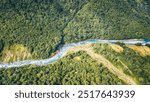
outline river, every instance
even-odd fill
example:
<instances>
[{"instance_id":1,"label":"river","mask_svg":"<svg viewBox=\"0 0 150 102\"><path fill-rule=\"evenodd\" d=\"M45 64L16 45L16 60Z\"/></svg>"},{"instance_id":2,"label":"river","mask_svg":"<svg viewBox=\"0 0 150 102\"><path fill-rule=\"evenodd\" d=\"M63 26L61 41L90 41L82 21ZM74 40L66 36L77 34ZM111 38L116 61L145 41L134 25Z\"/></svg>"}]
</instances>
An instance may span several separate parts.
<instances>
[{"instance_id":1,"label":"river","mask_svg":"<svg viewBox=\"0 0 150 102\"><path fill-rule=\"evenodd\" d=\"M61 48L60 48L58 53L54 56L50 58L46 59L36 60L30 60L18 61L11 63L2 63L0 64L0 68L10 68L14 67L18 68L22 66L29 65L36 65L41 66L50 64L60 59L65 56L69 48L82 45L87 44L98 43L113 44L117 43L118 42L123 43L129 45L131 45L138 44L138 43L143 45L150 44L150 40L135 39L119 40L98 40L94 39L96 40L90 40L82 41L77 43L73 43L65 45Z\"/></svg>"}]
</instances>

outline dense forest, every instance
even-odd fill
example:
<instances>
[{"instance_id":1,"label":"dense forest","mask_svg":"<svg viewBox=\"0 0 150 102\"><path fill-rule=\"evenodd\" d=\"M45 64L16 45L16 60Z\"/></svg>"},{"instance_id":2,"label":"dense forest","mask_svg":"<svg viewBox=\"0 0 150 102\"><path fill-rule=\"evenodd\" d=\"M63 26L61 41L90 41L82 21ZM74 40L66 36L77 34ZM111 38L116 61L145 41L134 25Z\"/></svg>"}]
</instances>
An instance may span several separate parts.
<instances>
[{"instance_id":1,"label":"dense forest","mask_svg":"<svg viewBox=\"0 0 150 102\"><path fill-rule=\"evenodd\" d=\"M65 44L91 39L150 39L150 0L0 0L0 63L6 63L15 61L19 60L34 59L41 59L48 58L56 54L59 49ZM47 66L38 66L30 65L19 68L5 69L0 69L0 84L58 84L56 85L65 84L69 84L74 85L81 84L85 85L92 84L127 84L120 79L115 75L108 70L103 64L99 64L83 51L72 54L70 54L65 57L57 62ZM93 44L93 48L95 49L95 53L101 54L110 61L118 68L128 75L134 78L138 81L138 84L150 84L150 59L148 55L144 57L132 49L123 44L118 44L125 50L121 53L118 53L113 50L106 44Z\"/></svg>"},{"instance_id":2,"label":"dense forest","mask_svg":"<svg viewBox=\"0 0 150 102\"><path fill-rule=\"evenodd\" d=\"M57 62L50 65L41 67L35 66L27 66L19 68L5 69L1 69L0 74L0 84L42 84L61 85L85 85L108 84L108 85L113 84L113 85L118 84L125 84L122 80L118 79L119 78L115 75L109 72L102 64L98 64L87 55L87 54L83 52L79 52L77 53L76 53L69 55L62 59Z\"/></svg>"},{"instance_id":3,"label":"dense forest","mask_svg":"<svg viewBox=\"0 0 150 102\"><path fill-rule=\"evenodd\" d=\"M48 85L46 84L57 85L100 85L98 84L105 85L122 85L127 84L127 83L121 80L118 75L111 73L109 69L105 67L102 63L97 63L97 61L89 56L90 55L87 55L85 51L78 51L80 52L73 53L69 53L68 55L54 63L47 66L40 66L30 65L18 68L2 69L0 71L0 84L19 84L17 85L25 84L23 85L29 84L33 85L38 84L43 84ZM132 78L137 80L137 84L141 84L148 85L150 84L150 62L150 57L148 56L143 57L138 53L133 50L128 48L126 45L122 44L117 44L119 45L124 49L123 51L119 53L115 51L107 44L92 44L93 48L95 52L96 53L101 55L108 59L113 65L127 75L131 76Z\"/></svg>"},{"instance_id":4,"label":"dense forest","mask_svg":"<svg viewBox=\"0 0 150 102\"><path fill-rule=\"evenodd\" d=\"M94 46L93 44L96 53L102 54L104 56L116 66L122 70L123 70L123 72L137 79L140 85L141 84L150 84L150 56L142 56L137 52L136 52L133 50L129 48L125 45L124 44L120 44L123 48L125 50L120 53L116 52L112 49L110 47L108 44L95 44Z\"/></svg>"},{"instance_id":5,"label":"dense forest","mask_svg":"<svg viewBox=\"0 0 150 102\"><path fill-rule=\"evenodd\" d=\"M15 44L21 44L28 48L34 59L47 58L53 54L60 46L67 43L90 39L133 39L137 38L144 39L150 39L150 33L150 1L148 0L1 0L0 3L0 42L3 42L6 47Z\"/></svg>"},{"instance_id":6,"label":"dense forest","mask_svg":"<svg viewBox=\"0 0 150 102\"><path fill-rule=\"evenodd\" d=\"M64 37L63 30L68 23L72 19L74 15L81 7L85 2L85 0L74 0L70 1L66 0L37 0L1 0L0 3L0 39L4 42L5 46L10 46L10 45L18 43L18 44L22 44L28 48L32 54L34 59L35 58L45 58L49 57L58 45L64 43L62 38Z\"/></svg>"},{"instance_id":7,"label":"dense forest","mask_svg":"<svg viewBox=\"0 0 150 102\"><path fill-rule=\"evenodd\" d=\"M137 38L144 39L149 39L150 37L150 33L149 35L150 29L150 1L148 0L90 0L87 4L83 6L81 10L75 15L74 19L70 22L66 28L64 33L67 35L65 41L68 42L68 41L72 42L89 39L133 39Z\"/></svg>"}]
</instances>

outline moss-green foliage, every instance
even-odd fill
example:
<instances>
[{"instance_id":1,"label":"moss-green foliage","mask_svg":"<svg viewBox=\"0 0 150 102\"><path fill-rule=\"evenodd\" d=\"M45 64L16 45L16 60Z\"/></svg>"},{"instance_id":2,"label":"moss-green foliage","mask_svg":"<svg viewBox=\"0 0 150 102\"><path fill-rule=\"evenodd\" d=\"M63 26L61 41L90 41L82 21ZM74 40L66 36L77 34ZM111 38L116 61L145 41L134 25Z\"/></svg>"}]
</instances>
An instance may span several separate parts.
<instances>
[{"instance_id":1,"label":"moss-green foliage","mask_svg":"<svg viewBox=\"0 0 150 102\"><path fill-rule=\"evenodd\" d=\"M83 6L83 8L79 11L78 12L74 18L68 25L65 30L66 37L66 41L74 42L77 41L88 39L133 39L138 38L149 39L150 37L150 12L149 7L150 9L150 4L149 0L101 0L90 0L87 4ZM70 37L73 36L72 38Z\"/></svg>"},{"instance_id":2,"label":"moss-green foliage","mask_svg":"<svg viewBox=\"0 0 150 102\"><path fill-rule=\"evenodd\" d=\"M106 44L95 44L94 46L93 44L96 53L102 54L104 56L108 59L118 68L124 71L124 73L125 73L135 78L136 78L140 85L141 84L150 84L150 65L149 61L150 63L150 58L149 56L145 57L143 57L138 53L131 49L130 49L126 46L122 44L121 45L124 49L125 50L121 53L118 53L114 51Z\"/></svg>"},{"instance_id":3,"label":"moss-green foliage","mask_svg":"<svg viewBox=\"0 0 150 102\"><path fill-rule=\"evenodd\" d=\"M79 52L74 54L69 55L62 59L57 62L50 65L41 67L33 66L26 66L18 69L14 68L10 69L0 69L0 84L53 84L58 85L62 84L67 85L86 85L109 84L126 84L120 80L117 76L112 74L109 70L102 65L97 63L93 60L86 54L83 52ZM81 59L80 61L73 59L76 57L80 57Z\"/></svg>"},{"instance_id":4,"label":"moss-green foliage","mask_svg":"<svg viewBox=\"0 0 150 102\"><path fill-rule=\"evenodd\" d=\"M0 0L0 60L2 55L3 49L6 46L10 46L14 44L20 44L28 48L28 51L32 54L32 58L36 59L47 58L54 53L60 44L80 41L90 39L122 39L131 38L150 39L150 0ZM122 82L114 75L109 72L104 66L96 64L96 62L93 62L89 57L84 55L84 58L82 58L82 62L74 62L71 58L71 56L63 59L60 61L51 65L42 67L35 67L27 66L17 69L0 69L0 84L122 84ZM106 57L117 65L120 66L116 59L117 56L130 68L129 71L122 69L127 73L134 77L138 77L139 82L143 84L150 84L149 65L149 58L145 58L141 57L131 50L127 49L124 54L110 55L115 52L99 51ZM114 58L116 62L112 60Z\"/></svg>"},{"instance_id":5,"label":"moss-green foliage","mask_svg":"<svg viewBox=\"0 0 150 102\"><path fill-rule=\"evenodd\" d=\"M1 0L0 3L0 39L3 39L6 44L14 44L18 43L27 46L30 50L33 55L34 58L45 58L49 56L53 51L58 43L60 43L62 32L67 23L71 20L74 14L80 7L84 2L84 0L80 1L81 0L75 0L68 2L68 0L18 0Z\"/></svg>"},{"instance_id":6,"label":"moss-green foliage","mask_svg":"<svg viewBox=\"0 0 150 102\"><path fill-rule=\"evenodd\" d=\"M150 9L149 0L0 0L0 39L2 39L6 45L10 45L18 43L23 45L29 48L29 49L32 54L33 58L46 58L50 56L55 50L54 50L60 42L66 43L75 42L88 39L120 39L133 38L137 38L150 39ZM64 37L62 40L62 35Z\"/></svg>"},{"instance_id":7,"label":"moss-green foliage","mask_svg":"<svg viewBox=\"0 0 150 102\"><path fill-rule=\"evenodd\" d=\"M0 40L0 52L3 50L4 44L2 40Z\"/></svg>"},{"instance_id":8,"label":"moss-green foliage","mask_svg":"<svg viewBox=\"0 0 150 102\"><path fill-rule=\"evenodd\" d=\"M2 59L3 57L2 61L6 63L13 62L18 60L22 60L31 59L32 57L27 48L22 45L18 44L13 45L9 46L8 46L4 48L2 55Z\"/></svg>"}]
</instances>

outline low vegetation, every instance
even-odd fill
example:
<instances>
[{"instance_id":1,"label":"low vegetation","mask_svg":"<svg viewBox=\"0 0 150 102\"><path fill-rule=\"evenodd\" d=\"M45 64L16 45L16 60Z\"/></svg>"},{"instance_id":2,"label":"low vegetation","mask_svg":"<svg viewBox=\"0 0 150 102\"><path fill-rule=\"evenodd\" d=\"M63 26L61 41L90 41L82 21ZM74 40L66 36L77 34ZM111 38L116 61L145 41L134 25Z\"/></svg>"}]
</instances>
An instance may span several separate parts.
<instances>
[{"instance_id":1,"label":"low vegetation","mask_svg":"<svg viewBox=\"0 0 150 102\"><path fill-rule=\"evenodd\" d=\"M119 45L115 44L110 44L109 46L115 51L119 53L123 52L124 49L122 49L124 48Z\"/></svg>"},{"instance_id":2,"label":"low vegetation","mask_svg":"<svg viewBox=\"0 0 150 102\"><path fill-rule=\"evenodd\" d=\"M131 45L129 46L127 46L137 52L142 56L144 57L145 56L150 56L150 47L145 46L141 46Z\"/></svg>"},{"instance_id":3,"label":"low vegetation","mask_svg":"<svg viewBox=\"0 0 150 102\"><path fill-rule=\"evenodd\" d=\"M22 60L31 59L32 57L30 53L27 48L27 47L22 46L24 45L15 44L10 46L5 47L2 53L2 58L3 58L1 62L8 63L8 62L12 62Z\"/></svg>"},{"instance_id":4,"label":"low vegetation","mask_svg":"<svg viewBox=\"0 0 150 102\"><path fill-rule=\"evenodd\" d=\"M94 44L93 47L94 45L95 52L102 55L110 61L115 66L120 70L121 70L126 74L131 76L137 80L138 82L138 84L150 84L150 66L149 68L150 64L150 57L148 56L144 56L144 57L142 56L137 52L129 48L125 45L122 44L121 47L123 47L124 51L121 53L119 53L110 48L108 44Z\"/></svg>"}]
</instances>

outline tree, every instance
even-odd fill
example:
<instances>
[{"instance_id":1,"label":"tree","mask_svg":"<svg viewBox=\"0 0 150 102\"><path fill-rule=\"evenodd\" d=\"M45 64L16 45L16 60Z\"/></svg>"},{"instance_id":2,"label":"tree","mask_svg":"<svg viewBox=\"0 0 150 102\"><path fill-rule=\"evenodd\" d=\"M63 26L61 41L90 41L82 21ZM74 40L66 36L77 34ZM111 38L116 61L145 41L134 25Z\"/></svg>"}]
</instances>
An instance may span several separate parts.
<instances>
[{"instance_id":1,"label":"tree","mask_svg":"<svg viewBox=\"0 0 150 102\"><path fill-rule=\"evenodd\" d=\"M0 40L0 52L3 50L4 44L2 40Z\"/></svg>"}]
</instances>

